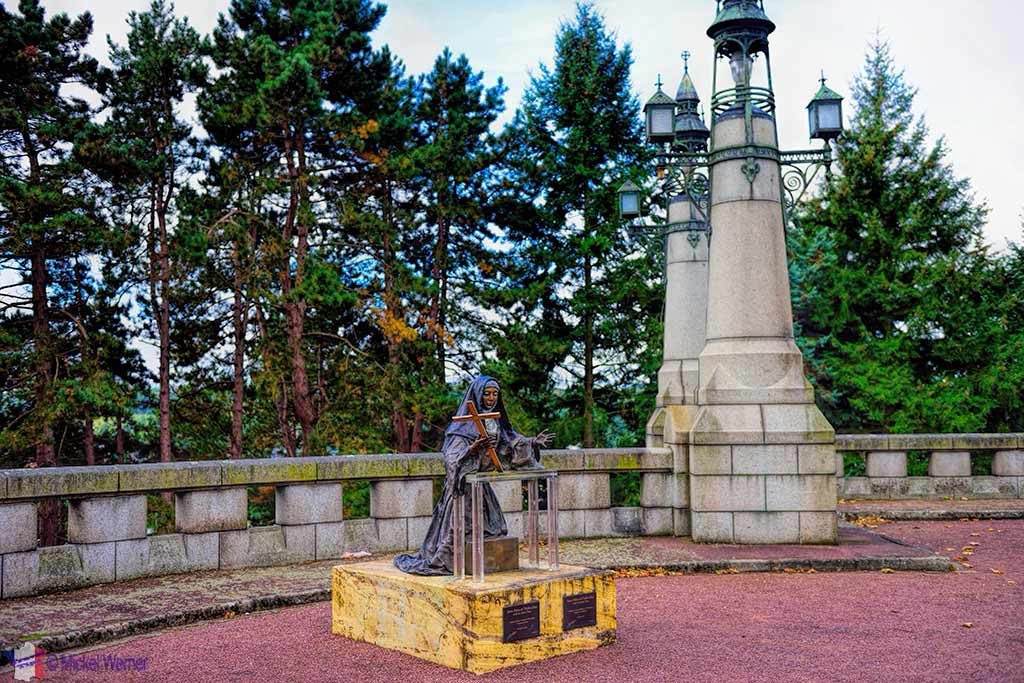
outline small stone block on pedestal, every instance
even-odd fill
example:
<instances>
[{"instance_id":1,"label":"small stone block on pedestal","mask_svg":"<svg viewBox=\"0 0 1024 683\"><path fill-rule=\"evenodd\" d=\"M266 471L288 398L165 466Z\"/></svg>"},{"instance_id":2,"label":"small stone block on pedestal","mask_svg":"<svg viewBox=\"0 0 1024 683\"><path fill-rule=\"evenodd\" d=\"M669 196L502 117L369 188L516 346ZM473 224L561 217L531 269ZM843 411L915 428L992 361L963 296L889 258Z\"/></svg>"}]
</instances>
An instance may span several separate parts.
<instances>
[{"instance_id":1,"label":"small stone block on pedestal","mask_svg":"<svg viewBox=\"0 0 1024 683\"><path fill-rule=\"evenodd\" d=\"M507 536L506 537L484 540L484 569L485 575L497 572L513 571L519 569L519 538ZM468 574L471 570L472 550L472 543L468 539L464 549Z\"/></svg>"}]
</instances>

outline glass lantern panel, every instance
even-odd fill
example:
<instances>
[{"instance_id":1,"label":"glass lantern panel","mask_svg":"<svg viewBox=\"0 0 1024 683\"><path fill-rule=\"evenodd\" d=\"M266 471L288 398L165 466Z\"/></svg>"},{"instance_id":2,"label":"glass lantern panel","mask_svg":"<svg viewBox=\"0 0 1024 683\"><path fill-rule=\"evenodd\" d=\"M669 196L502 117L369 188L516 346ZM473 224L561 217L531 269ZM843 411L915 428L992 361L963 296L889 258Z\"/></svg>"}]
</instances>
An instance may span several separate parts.
<instances>
[{"instance_id":1,"label":"glass lantern panel","mask_svg":"<svg viewBox=\"0 0 1024 683\"><path fill-rule=\"evenodd\" d=\"M816 111L817 107L813 105L808 108L808 122L810 134L813 137L817 132L818 128L816 118Z\"/></svg>"},{"instance_id":2,"label":"glass lantern panel","mask_svg":"<svg viewBox=\"0 0 1024 683\"><path fill-rule=\"evenodd\" d=\"M672 107L655 107L650 110L650 133L653 135L670 135L674 133L674 112Z\"/></svg>"},{"instance_id":3,"label":"glass lantern panel","mask_svg":"<svg viewBox=\"0 0 1024 683\"><path fill-rule=\"evenodd\" d=\"M620 194L620 212L622 216L627 217L639 215L639 195L635 192L624 192Z\"/></svg>"},{"instance_id":4,"label":"glass lantern panel","mask_svg":"<svg viewBox=\"0 0 1024 683\"><path fill-rule=\"evenodd\" d=\"M832 130L837 130L841 128L840 115L840 104L833 102L824 102L819 105L819 121L821 129Z\"/></svg>"}]
</instances>

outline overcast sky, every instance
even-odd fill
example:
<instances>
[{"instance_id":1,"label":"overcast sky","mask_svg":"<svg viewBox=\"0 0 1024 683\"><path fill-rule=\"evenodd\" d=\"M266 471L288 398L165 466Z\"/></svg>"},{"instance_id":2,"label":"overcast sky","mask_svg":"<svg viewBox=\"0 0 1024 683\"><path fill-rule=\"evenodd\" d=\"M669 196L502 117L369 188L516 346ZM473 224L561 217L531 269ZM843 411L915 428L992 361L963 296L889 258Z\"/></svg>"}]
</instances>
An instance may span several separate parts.
<instances>
[{"instance_id":1,"label":"overcast sky","mask_svg":"<svg viewBox=\"0 0 1024 683\"><path fill-rule=\"evenodd\" d=\"M863 62L865 50L877 33L890 43L896 63L905 70L908 82L919 90L915 110L924 115L932 133L945 135L956 174L971 178L976 194L992 208L985 234L991 244L1001 250L1008 240L1022 241L1021 216L1024 204L1020 171L1024 147L1019 121L1024 113L1024 71L1017 35L1024 12L1018 0L765 0L766 11L779 28L772 36L772 61L781 143L786 150L808 147L805 106L816 90L818 74L823 68L833 89L847 96ZM447 45L456 53L466 53L475 69L484 71L489 85L501 75L509 88L506 105L513 111L538 63L551 64L554 36L560 22L573 17L574 0L531 0L484 2L477 0L392 0L374 42L389 44L413 74L429 70L436 55ZM714 0L597 0L610 28L634 49L633 83L642 101L651 95L659 72L673 95L682 70L681 50L691 51L691 73L705 102L710 98L711 41L704 34L714 15ZM105 61L105 35L123 43L128 11L146 9L149 0L43 1L49 12L92 12L96 23L91 53ZM176 9L203 33L213 28L218 13L227 10L228 0L176 0Z\"/></svg>"}]
</instances>

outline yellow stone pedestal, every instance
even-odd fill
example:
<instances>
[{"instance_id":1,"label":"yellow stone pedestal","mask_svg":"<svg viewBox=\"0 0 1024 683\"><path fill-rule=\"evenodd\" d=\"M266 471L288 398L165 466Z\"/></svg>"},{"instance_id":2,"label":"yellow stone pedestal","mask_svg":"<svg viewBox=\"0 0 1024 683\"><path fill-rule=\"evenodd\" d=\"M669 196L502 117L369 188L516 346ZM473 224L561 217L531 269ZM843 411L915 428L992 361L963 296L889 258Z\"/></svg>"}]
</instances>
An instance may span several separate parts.
<instances>
[{"instance_id":1,"label":"yellow stone pedestal","mask_svg":"<svg viewBox=\"0 0 1024 683\"><path fill-rule=\"evenodd\" d=\"M427 577L403 574L389 560L334 566L332 578L332 631L336 634L407 653L446 666L479 674L499 669L610 644L616 637L616 600L613 573L563 565L559 571L521 570L488 574L483 584L474 584L471 578L456 580L451 576ZM587 599L590 592L595 594L596 624L563 630L563 598L570 595L570 604ZM529 603L539 603L539 636L503 643L506 632L506 618L518 618L535 607ZM515 608L506 614L505 607Z\"/></svg>"}]
</instances>

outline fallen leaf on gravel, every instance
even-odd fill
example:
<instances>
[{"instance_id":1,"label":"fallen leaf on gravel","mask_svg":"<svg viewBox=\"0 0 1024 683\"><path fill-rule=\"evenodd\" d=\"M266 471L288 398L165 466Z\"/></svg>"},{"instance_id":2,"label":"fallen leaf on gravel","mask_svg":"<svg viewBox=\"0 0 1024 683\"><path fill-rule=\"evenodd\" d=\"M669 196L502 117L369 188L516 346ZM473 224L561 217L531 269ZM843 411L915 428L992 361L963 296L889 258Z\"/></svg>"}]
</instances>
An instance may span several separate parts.
<instances>
[{"instance_id":1,"label":"fallen leaf on gravel","mask_svg":"<svg viewBox=\"0 0 1024 683\"><path fill-rule=\"evenodd\" d=\"M961 565L966 568L972 568L973 566L972 564L965 562L961 562Z\"/></svg>"},{"instance_id":2,"label":"fallen leaf on gravel","mask_svg":"<svg viewBox=\"0 0 1024 683\"><path fill-rule=\"evenodd\" d=\"M1012 585L1016 585L1017 583L1017 581L1013 580L1007 580L1007 584Z\"/></svg>"},{"instance_id":3,"label":"fallen leaf on gravel","mask_svg":"<svg viewBox=\"0 0 1024 683\"><path fill-rule=\"evenodd\" d=\"M944 549L947 552L954 552L956 548L948 547Z\"/></svg>"},{"instance_id":4,"label":"fallen leaf on gravel","mask_svg":"<svg viewBox=\"0 0 1024 683\"><path fill-rule=\"evenodd\" d=\"M991 571L994 574L1000 575L1004 574L1004 571L999 569L992 568Z\"/></svg>"},{"instance_id":5,"label":"fallen leaf on gravel","mask_svg":"<svg viewBox=\"0 0 1024 683\"><path fill-rule=\"evenodd\" d=\"M626 578L652 576L664 576L671 575L674 573L663 567L635 567L631 568L624 568L616 570L616 576Z\"/></svg>"},{"instance_id":6,"label":"fallen leaf on gravel","mask_svg":"<svg viewBox=\"0 0 1024 683\"><path fill-rule=\"evenodd\" d=\"M990 527L990 528L987 529L988 532L992 532L996 530L995 529Z\"/></svg>"},{"instance_id":7,"label":"fallen leaf on gravel","mask_svg":"<svg viewBox=\"0 0 1024 683\"><path fill-rule=\"evenodd\" d=\"M886 567L880 570L881 573L887 573L885 574L893 573L896 571L892 568Z\"/></svg>"},{"instance_id":8,"label":"fallen leaf on gravel","mask_svg":"<svg viewBox=\"0 0 1024 683\"><path fill-rule=\"evenodd\" d=\"M974 532L970 533L970 536L975 537L977 537L981 535L981 534L977 532Z\"/></svg>"},{"instance_id":9,"label":"fallen leaf on gravel","mask_svg":"<svg viewBox=\"0 0 1024 683\"><path fill-rule=\"evenodd\" d=\"M970 499L966 497L961 497L960 500L963 501L967 501Z\"/></svg>"},{"instance_id":10,"label":"fallen leaf on gravel","mask_svg":"<svg viewBox=\"0 0 1024 683\"><path fill-rule=\"evenodd\" d=\"M979 546L980 544L980 542L969 542L969 545L973 547Z\"/></svg>"},{"instance_id":11,"label":"fallen leaf on gravel","mask_svg":"<svg viewBox=\"0 0 1024 683\"><path fill-rule=\"evenodd\" d=\"M960 625L965 628L972 628L973 626L973 622L964 622Z\"/></svg>"},{"instance_id":12,"label":"fallen leaf on gravel","mask_svg":"<svg viewBox=\"0 0 1024 683\"><path fill-rule=\"evenodd\" d=\"M889 524L893 523L892 520L886 519L882 517L874 515L866 515L855 518L851 523L862 528L874 529L883 524Z\"/></svg>"},{"instance_id":13,"label":"fallen leaf on gravel","mask_svg":"<svg viewBox=\"0 0 1024 683\"><path fill-rule=\"evenodd\" d=\"M970 520L970 519L965 517L960 519L961 522L969 522Z\"/></svg>"},{"instance_id":14,"label":"fallen leaf on gravel","mask_svg":"<svg viewBox=\"0 0 1024 683\"><path fill-rule=\"evenodd\" d=\"M737 574L741 572L733 567L724 569L716 570L715 573L720 575L725 574ZM786 571L791 571L789 570L783 570Z\"/></svg>"}]
</instances>

